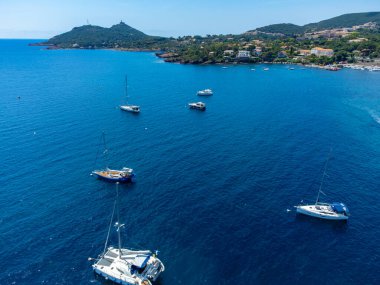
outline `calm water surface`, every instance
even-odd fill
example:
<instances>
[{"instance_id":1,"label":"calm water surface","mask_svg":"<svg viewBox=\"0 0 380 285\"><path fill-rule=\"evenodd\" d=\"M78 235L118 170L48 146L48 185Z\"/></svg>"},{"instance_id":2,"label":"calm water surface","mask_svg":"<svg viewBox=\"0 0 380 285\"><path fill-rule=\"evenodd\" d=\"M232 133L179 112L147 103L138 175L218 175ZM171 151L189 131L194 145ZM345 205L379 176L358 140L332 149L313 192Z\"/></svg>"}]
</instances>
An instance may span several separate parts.
<instances>
[{"instance_id":1,"label":"calm water surface","mask_svg":"<svg viewBox=\"0 0 380 285\"><path fill-rule=\"evenodd\" d=\"M93 169L104 166L104 161L95 157L101 147L100 134L105 130L110 151L110 167L133 167L138 175L136 184L122 186L122 218L127 226L123 234L125 246L160 250L160 256L167 268L159 281L160 285L187 284L379 284L380 276L379 182L380 178L380 73L346 70L338 72L296 68L291 71L285 66L270 66L270 71L263 71L263 66L233 66L223 69L219 66L192 66L163 63L151 53L133 53L98 50L69 50L49 51L26 45L30 41L2 40L0 44L0 235L0 284L106 284L94 277L88 257L96 257L103 249L115 194L114 186L88 176ZM322 167L331 146L333 151L324 188L326 201L345 201L353 214L348 223L334 223L295 216L293 206L302 201L314 201ZM121 112L117 107L124 99L124 76L128 74L130 102L141 105L142 111L139 115ZM196 90L212 87L216 95L201 99L208 105L206 113L187 109L187 102L198 101Z\"/></svg>"}]
</instances>

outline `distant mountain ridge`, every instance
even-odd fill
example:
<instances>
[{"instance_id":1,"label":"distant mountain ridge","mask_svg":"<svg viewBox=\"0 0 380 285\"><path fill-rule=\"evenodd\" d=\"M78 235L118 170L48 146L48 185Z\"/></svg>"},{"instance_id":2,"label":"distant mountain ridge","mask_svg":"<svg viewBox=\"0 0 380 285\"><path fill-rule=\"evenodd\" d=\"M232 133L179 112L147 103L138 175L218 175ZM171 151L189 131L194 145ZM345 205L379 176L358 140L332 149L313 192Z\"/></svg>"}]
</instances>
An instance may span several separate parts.
<instances>
[{"instance_id":1,"label":"distant mountain ridge","mask_svg":"<svg viewBox=\"0 0 380 285\"><path fill-rule=\"evenodd\" d=\"M364 13L356 13L346 14L321 21L316 23L312 23L301 26L289 23L275 24L262 27L247 32L252 32L257 31L266 33L281 34L288 35L301 34L307 32L318 31L326 29L341 28L346 27L350 27L358 25L362 25L369 22L373 22L380 25L380 12L368 12Z\"/></svg>"},{"instance_id":2,"label":"distant mountain ridge","mask_svg":"<svg viewBox=\"0 0 380 285\"><path fill-rule=\"evenodd\" d=\"M56 36L43 43L37 45L48 45L52 48L116 48L132 50L169 50L178 49L183 42L179 39L151 36L129 26L121 21L120 23L108 28L92 25L86 25L74 28L70 31ZM368 12L364 13L358 13L346 14L322 21L301 26L289 23L277 24L270 25L258 28L236 36L254 36L262 34L264 38L269 37L302 35L308 32L316 32L321 30L356 26L365 24L370 22L375 23L380 27L380 12ZM190 36L186 44L194 43L195 39Z\"/></svg>"},{"instance_id":3,"label":"distant mountain ridge","mask_svg":"<svg viewBox=\"0 0 380 285\"><path fill-rule=\"evenodd\" d=\"M45 44L61 47L119 47L133 48L137 44L145 43L149 44L150 42L165 39L161 37L150 36L140 31L129 26L123 22L120 23L107 28L91 25L86 25L74 28L70 31L56 36L48 40Z\"/></svg>"}]
</instances>

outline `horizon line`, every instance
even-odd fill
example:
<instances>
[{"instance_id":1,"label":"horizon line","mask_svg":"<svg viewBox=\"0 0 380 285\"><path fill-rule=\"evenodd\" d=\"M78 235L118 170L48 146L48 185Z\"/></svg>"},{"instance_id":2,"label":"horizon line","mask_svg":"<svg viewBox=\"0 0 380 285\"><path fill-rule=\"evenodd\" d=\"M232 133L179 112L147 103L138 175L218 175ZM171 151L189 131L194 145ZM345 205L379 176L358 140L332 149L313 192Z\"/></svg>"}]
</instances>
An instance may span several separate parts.
<instances>
[{"instance_id":1,"label":"horizon line","mask_svg":"<svg viewBox=\"0 0 380 285\"><path fill-rule=\"evenodd\" d=\"M78 27L89 26L95 26L109 29L113 26L118 24L123 23L134 29L135 29L149 36L153 36L167 38L176 38L190 36L198 36L205 37L208 35L214 36L223 35L241 35L249 31L253 31L267 26L283 24L290 24L295 25L301 27L310 24L312 24L331 19L345 15L353 14L374 13L380 13L380 9L379 11L371 11L351 12L342 14L329 18L321 19L323 20L310 21L304 24L295 24L291 22L286 22L267 24L269 25L258 26L254 28L248 28L245 31L236 33L204 33L186 34L176 35L178 36L172 35L166 35L166 36L150 34L149 32L146 32L141 29L134 26L129 25L125 20L121 20L109 26L104 26L96 24L89 24L89 23L81 25L75 26L71 26L71 30L66 30L53 35L53 36L45 38L34 37L17 38L19 37L0 37L0 39L5 40L48 40L58 35L69 32L73 29ZM16 33L21 31L15 31ZM164 33L165 35L165 31L161 31ZM23 32L28 32L24 30Z\"/></svg>"}]
</instances>

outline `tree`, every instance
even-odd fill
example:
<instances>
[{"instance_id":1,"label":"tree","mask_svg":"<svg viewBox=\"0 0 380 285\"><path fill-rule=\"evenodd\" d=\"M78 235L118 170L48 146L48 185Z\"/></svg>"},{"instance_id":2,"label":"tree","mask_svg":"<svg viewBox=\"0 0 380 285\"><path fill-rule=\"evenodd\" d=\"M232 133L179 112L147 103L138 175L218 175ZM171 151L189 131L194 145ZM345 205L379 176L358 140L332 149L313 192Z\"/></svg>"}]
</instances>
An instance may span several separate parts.
<instances>
[{"instance_id":1,"label":"tree","mask_svg":"<svg viewBox=\"0 0 380 285\"><path fill-rule=\"evenodd\" d=\"M335 53L335 61L337 62L346 61L348 57L348 53L345 51L339 51Z\"/></svg>"}]
</instances>

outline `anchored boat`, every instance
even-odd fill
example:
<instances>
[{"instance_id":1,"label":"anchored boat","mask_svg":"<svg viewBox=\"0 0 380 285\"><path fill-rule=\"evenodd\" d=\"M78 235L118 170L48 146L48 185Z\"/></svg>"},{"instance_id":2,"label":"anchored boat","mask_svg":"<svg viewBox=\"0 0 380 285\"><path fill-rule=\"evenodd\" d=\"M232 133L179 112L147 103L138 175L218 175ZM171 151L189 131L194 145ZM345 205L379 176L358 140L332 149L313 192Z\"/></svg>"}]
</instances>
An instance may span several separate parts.
<instances>
[{"instance_id":1,"label":"anchored boat","mask_svg":"<svg viewBox=\"0 0 380 285\"><path fill-rule=\"evenodd\" d=\"M206 104L202 102L195 102L193 103L189 103L188 105L190 109L195 109L203 111L206 109Z\"/></svg>"},{"instance_id":2,"label":"anchored boat","mask_svg":"<svg viewBox=\"0 0 380 285\"><path fill-rule=\"evenodd\" d=\"M137 250L125 248L122 247L121 236L121 231L124 226L125 225L120 223L120 213L118 183L116 184L116 200L114 204L113 210L107 237L103 253L97 258L92 266L95 273L113 282L125 285L151 285L165 269L164 265L157 257L157 253L154 253L149 250ZM112 246L108 247L109 236L114 218L115 208L117 213L117 220L115 224L118 237L118 246L114 247Z\"/></svg>"},{"instance_id":3,"label":"anchored boat","mask_svg":"<svg viewBox=\"0 0 380 285\"><path fill-rule=\"evenodd\" d=\"M93 175L101 179L111 182L117 182L124 183L133 182L135 177L135 176L134 172L132 168L123 167L123 168L119 170L115 169L110 169L107 165L104 169L96 170L92 171L91 175ZM106 144L105 135L103 132L102 137L102 138L104 146L104 150L103 152L104 158L108 165L108 150Z\"/></svg>"},{"instance_id":4,"label":"anchored boat","mask_svg":"<svg viewBox=\"0 0 380 285\"><path fill-rule=\"evenodd\" d=\"M319 218L331 220L347 220L349 216L349 211L346 205L340 202L326 203L317 202L317 203L310 205L300 205L296 206L297 210L296 209L297 213L306 215Z\"/></svg>"},{"instance_id":5,"label":"anchored boat","mask_svg":"<svg viewBox=\"0 0 380 285\"><path fill-rule=\"evenodd\" d=\"M197 95L200 96L209 96L213 95L213 91L210 89L203 89L205 90L201 90L197 92Z\"/></svg>"},{"instance_id":6,"label":"anchored boat","mask_svg":"<svg viewBox=\"0 0 380 285\"><path fill-rule=\"evenodd\" d=\"M124 106L120 106L120 108L121 110L130 112L139 113L140 111L140 107L135 105L122 105Z\"/></svg>"},{"instance_id":7,"label":"anchored boat","mask_svg":"<svg viewBox=\"0 0 380 285\"><path fill-rule=\"evenodd\" d=\"M102 170L95 170L91 173L101 179L106 180L112 182L117 182L124 183L133 182L134 180L135 175L132 168L123 167L121 170L115 170L107 168L106 168Z\"/></svg>"},{"instance_id":8,"label":"anchored boat","mask_svg":"<svg viewBox=\"0 0 380 285\"><path fill-rule=\"evenodd\" d=\"M140 106L135 105L131 105L127 104L126 105L121 105L120 108L121 110L134 113L139 113L140 111ZM128 95L127 90L127 75L126 77L126 87L125 92L126 94L126 98L128 98L127 93ZM127 101L125 102L127 103Z\"/></svg>"},{"instance_id":9,"label":"anchored boat","mask_svg":"<svg viewBox=\"0 0 380 285\"><path fill-rule=\"evenodd\" d=\"M339 202L327 203L318 201L321 193L325 195L322 189L323 184L326 174L327 165L330 157L330 154L325 164L325 165L316 201L314 204L308 204L304 205L302 204L295 206L297 213L314 217L322 219L333 220L347 220L350 214L347 206L343 203Z\"/></svg>"}]
</instances>

